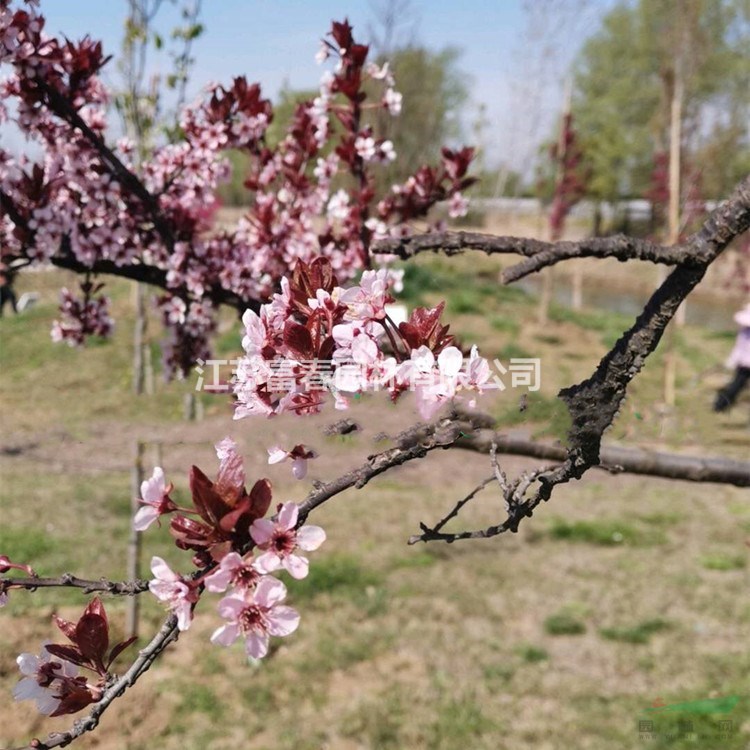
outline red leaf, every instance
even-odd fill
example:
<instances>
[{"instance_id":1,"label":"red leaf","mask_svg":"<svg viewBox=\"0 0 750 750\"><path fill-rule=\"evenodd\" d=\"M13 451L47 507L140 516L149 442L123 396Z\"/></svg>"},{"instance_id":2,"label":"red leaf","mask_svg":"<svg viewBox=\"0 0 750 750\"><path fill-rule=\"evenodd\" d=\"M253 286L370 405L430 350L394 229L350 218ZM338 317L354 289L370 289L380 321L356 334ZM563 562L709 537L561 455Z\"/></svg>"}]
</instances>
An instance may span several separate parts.
<instances>
[{"instance_id":1,"label":"red leaf","mask_svg":"<svg viewBox=\"0 0 750 750\"><path fill-rule=\"evenodd\" d=\"M109 658L107 665L107 670L109 667L123 651L127 648L137 640L138 636L133 636L126 640L121 642L114 646L110 653Z\"/></svg>"},{"instance_id":2,"label":"red leaf","mask_svg":"<svg viewBox=\"0 0 750 750\"><path fill-rule=\"evenodd\" d=\"M220 519L230 508L215 491L213 484L203 472L193 465L190 476L190 487L195 508L204 519L211 525L217 525Z\"/></svg>"},{"instance_id":3,"label":"red leaf","mask_svg":"<svg viewBox=\"0 0 750 750\"><path fill-rule=\"evenodd\" d=\"M88 688L82 685L71 689L62 699L56 710L49 715L52 717L59 716L78 712L95 701L95 700Z\"/></svg>"},{"instance_id":4,"label":"red leaf","mask_svg":"<svg viewBox=\"0 0 750 750\"><path fill-rule=\"evenodd\" d=\"M72 646L56 644L46 644L46 650L51 654L59 658L79 666L89 666L90 664L89 660L83 656L77 648Z\"/></svg>"},{"instance_id":5,"label":"red leaf","mask_svg":"<svg viewBox=\"0 0 750 750\"><path fill-rule=\"evenodd\" d=\"M63 619L56 615L53 615L53 619L58 627L63 633L65 635L75 643L76 625L69 621Z\"/></svg>"},{"instance_id":6,"label":"red leaf","mask_svg":"<svg viewBox=\"0 0 750 750\"><path fill-rule=\"evenodd\" d=\"M233 507L244 493L244 487L246 479L242 458L237 452L232 452L221 462L217 478L213 488L216 492L229 507Z\"/></svg>"},{"instance_id":7,"label":"red leaf","mask_svg":"<svg viewBox=\"0 0 750 750\"><path fill-rule=\"evenodd\" d=\"M301 359L313 359L313 344L311 335L306 327L289 319L284 326L283 340L286 347L290 349L295 356Z\"/></svg>"},{"instance_id":8,"label":"red leaf","mask_svg":"<svg viewBox=\"0 0 750 750\"><path fill-rule=\"evenodd\" d=\"M76 642L83 656L89 658L93 665L101 672L105 672L103 661L109 646L108 622L101 615L84 613L78 622L76 628Z\"/></svg>"},{"instance_id":9,"label":"red leaf","mask_svg":"<svg viewBox=\"0 0 750 750\"><path fill-rule=\"evenodd\" d=\"M106 625L108 626L108 620L104 606L100 598L96 596L87 606L83 614L85 615L89 614L100 615L104 620Z\"/></svg>"},{"instance_id":10,"label":"red leaf","mask_svg":"<svg viewBox=\"0 0 750 750\"><path fill-rule=\"evenodd\" d=\"M250 493L251 505L251 514L253 519L262 518L267 512L270 506L272 499L272 486L269 480L265 479L257 480Z\"/></svg>"},{"instance_id":11,"label":"red leaf","mask_svg":"<svg viewBox=\"0 0 750 750\"><path fill-rule=\"evenodd\" d=\"M184 550L190 548L197 549L207 546L211 530L209 527L202 523L181 515L176 515L171 519L170 526L170 533L175 537L177 546Z\"/></svg>"}]
</instances>

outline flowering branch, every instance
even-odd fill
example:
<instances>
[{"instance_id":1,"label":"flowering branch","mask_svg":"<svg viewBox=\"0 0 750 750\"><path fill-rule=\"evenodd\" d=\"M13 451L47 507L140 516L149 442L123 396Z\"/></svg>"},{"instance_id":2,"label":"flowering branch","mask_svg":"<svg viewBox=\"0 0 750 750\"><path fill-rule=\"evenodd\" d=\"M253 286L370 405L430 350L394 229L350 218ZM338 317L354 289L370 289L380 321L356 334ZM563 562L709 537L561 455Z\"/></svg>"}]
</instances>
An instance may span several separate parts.
<instances>
[{"instance_id":1,"label":"flowering branch","mask_svg":"<svg viewBox=\"0 0 750 750\"><path fill-rule=\"evenodd\" d=\"M118 698L144 674L169 644L176 641L179 635L176 616L170 615L165 620L158 632L147 646L139 652L139 656L122 676L118 677L106 690L87 716L75 721L72 727L67 731L50 733L44 740L34 739L27 745L15 750L48 750L52 748L65 746L98 726L100 718L114 700Z\"/></svg>"}]
</instances>

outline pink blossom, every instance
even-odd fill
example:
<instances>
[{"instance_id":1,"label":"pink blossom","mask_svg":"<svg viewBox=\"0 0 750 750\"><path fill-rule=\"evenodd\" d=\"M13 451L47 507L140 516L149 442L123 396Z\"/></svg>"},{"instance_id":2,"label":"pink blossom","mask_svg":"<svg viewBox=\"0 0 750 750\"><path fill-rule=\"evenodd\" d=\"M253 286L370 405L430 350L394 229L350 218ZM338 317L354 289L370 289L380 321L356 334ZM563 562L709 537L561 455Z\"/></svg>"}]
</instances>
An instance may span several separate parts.
<instances>
[{"instance_id":1,"label":"pink blossom","mask_svg":"<svg viewBox=\"0 0 750 750\"><path fill-rule=\"evenodd\" d=\"M184 631L189 628L192 618L192 606L198 599L197 593L187 584L183 578L174 572L162 558L155 556L151 560L151 570L155 578L149 582L149 590L161 601L165 602L176 616L179 630Z\"/></svg>"},{"instance_id":2,"label":"pink blossom","mask_svg":"<svg viewBox=\"0 0 750 750\"><path fill-rule=\"evenodd\" d=\"M218 606L219 614L229 622L217 629L211 636L211 642L229 647L241 634L245 639L245 648L248 656L258 659L263 658L268 652L269 636L286 636L294 632L299 624L299 615L293 608L281 604L286 596L286 588L282 582L269 576L263 576L253 591L246 591L242 594L236 593L222 599Z\"/></svg>"},{"instance_id":3,"label":"pink blossom","mask_svg":"<svg viewBox=\"0 0 750 750\"><path fill-rule=\"evenodd\" d=\"M256 566L266 574L284 568L296 579L301 579L307 576L309 565L307 558L294 553L298 548L304 551L314 551L327 539L324 530L317 526L303 526L300 530L295 529L298 517L298 505L290 502L278 506L276 522L269 519L259 519L253 522L250 533L257 546L265 552L256 559Z\"/></svg>"},{"instance_id":4,"label":"pink blossom","mask_svg":"<svg viewBox=\"0 0 750 750\"><path fill-rule=\"evenodd\" d=\"M204 579L206 589L211 592L224 592L231 585L239 589L253 589L261 578L261 573L254 564L254 559L246 560L235 552L230 552L223 557L218 567Z\"/></svg>"},{"instance_id":5,"label":"pink blossom","mask_svg":"<svg viewBox=\"0 0 750 750\"><path fill-rule=\"evenodd\" d=\"M402 94L390 88L386 90L383 99L383 104L387 109L391 115L396 116L400 114L402 106Z\"/></svg>"},{"instance_id":6,"label":"pink blossom","mask_svg":"<svg viewBox=\"0 0 750 750\"><path fill-rule=\"evenodd\" d=\"M490 377L491 373L488 361L484 358L479 356L477 346L472 346L469 359L464 370L459 377L462 387L475 389L481 392L482 386L486 384Z\"/></svg>"},{"instance_id":7,"label":"pink blossom","mask_svg":"<svg viewBox=\"0 0 750 750\"><path fill-rule=\"evenodd\" d=\"M451 197L449 203L449 216L452 218L459 218L464 216L467 214L469 202L460 192L456 192Z\"/></svg>"},{"instance_id":8,"label":"pink blossom","mask_svg":"<svg viewBox=\"0 0 750 750\"><path fill-rule=\"evenodd\" d=\"M15 700L36 700L38 712L47 715L52 714L60 705L65 678L75 678L79 671L76 666L57 657L53 657L44 646L39 656L28 653L21 653L16 660L19 669L24 676L14 687L13 694Z\"/></svg>"},{"instance_id":9,"label":"pink blossom","mask_svg":"<svg viewBox=\"0 0 750 750\"><path fill-rule=\"evenodd\" d=\"M317 64L321 64L327 60L329 56L330 52L327 43L323 42L315 56L315 60Z\"/></svg>"},{"instance_id":10,"label":"pink blossom","mask_svg":"<svg viewBox=\"0 0 750 750\"><path fill-rule=\"evenodd\" d=\"M300 480L306 476L307 472L307 460L317 458L317 453L307 448L301 444L297 444L289 452L277 445L267 450L269 455L268 461L269 465L279 463L287 459L292 459L292 470L294 477Z\"/></svg>"},{"instance_id":11,"label":"pink blossom","mask_svg":"<svg viewBox=\"0 0 750 750\"><path fill-rule=\"evenodd\" d=\"M169 495L173 487L172 483L166 484L163 469L155 466L152 477L141 484L141 497L140 502L144 505L135 514L133 522L134 529L138 531L144 531L163 514L170 512L176 508Z\"/></svg>"},{"instance_id":12,"label":"pink blossom","mask_svg":"<svg viewBox=\"0 0 750 750\"><path fill-rule=\"evenodd\" d=\"M363 160L368 161L372 160L376 154L376 147L374 138L368 137L358 136L355 141L355 149L357 153Z\"/></svg>"},{"instance_id":13,"label":"pink blossom","mask_svg":"<svg viewBox=\"0 0 750 750\"><path fill-rule=\"evenodd\" d=\"M390 282L390 272L385 268L377 270L368 270L363 273L358 286L352 287L342 292L339 300L350 308L350 313L354 318L366 320L377 320L385 317L385 305L393 300L389 292Z\"/></svg>"},{"instance_id":14,"label":"pink blossom","mask_svg":"<svg viewBox=\"0 0 750 750\"><path fill-rule=\"evenodd\" d=\"M346 219L349 215L349 195L342 188L333 195L329 201L327 210L329 219L333 221L337 220L342 221Z\"/></svg>"},{"instance_id":15,"label":"pink blossom","mask_svg":"<svg viewBox=\"0 0 750 750\"><path fill-rule=\"evenodd\" d=\"M387 162L394 162L397 156L394 146L393 142L390 140L385 140L380 143L379 147L380 151L380 160Z\"/></svg>"}]
</instances>

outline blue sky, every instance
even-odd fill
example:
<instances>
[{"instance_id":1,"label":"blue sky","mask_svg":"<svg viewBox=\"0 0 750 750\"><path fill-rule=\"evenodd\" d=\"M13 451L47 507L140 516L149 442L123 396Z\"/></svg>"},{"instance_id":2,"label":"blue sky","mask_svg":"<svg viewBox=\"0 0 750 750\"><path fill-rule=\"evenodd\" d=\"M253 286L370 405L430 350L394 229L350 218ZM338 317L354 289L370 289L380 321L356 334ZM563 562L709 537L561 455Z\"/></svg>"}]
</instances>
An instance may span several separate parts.
<instances>
[{"instance_id":1,"label":"blue sky","mask_svg":"<svg viewBox=\"0 0 750 750\"><path fill-rule=\"evenodd\" d=\"M470 79L472 101L463 118L467 126L476 121L480 102L485 105L488 124L483 138L490 164L504 162L523 169L535 152L536 143L548 134L560 105L563 81L571 59L581 40L595 29L602 11L612 4L612 0L430 0L411 0L412 30L417 42L435 50L450 46L460 49L459 67ZM348 17L358 35L366 38L375 18L374 7L383 3L377 0L203 0L203 20L207 30L193 48L197 63L191 79L190 94L196 94L208 81L226 81L240 73L262 84L265 92L273 98L286 81L292 88L314 88L322 71L312 59L332 19ZM118 54L126 10L125 0L41 0L41 9L47 18L47 32L77 38L88 34L103 41L106 52ZM167 32L176 24L176 7L167 1L159 12L157 27ZM168 58L154 60L154 69L169 70ZM114 84L118 77L112 63L106 79ZM564 9L556 14L539 13L547 6Z\"/></svg>"}]
</instances>

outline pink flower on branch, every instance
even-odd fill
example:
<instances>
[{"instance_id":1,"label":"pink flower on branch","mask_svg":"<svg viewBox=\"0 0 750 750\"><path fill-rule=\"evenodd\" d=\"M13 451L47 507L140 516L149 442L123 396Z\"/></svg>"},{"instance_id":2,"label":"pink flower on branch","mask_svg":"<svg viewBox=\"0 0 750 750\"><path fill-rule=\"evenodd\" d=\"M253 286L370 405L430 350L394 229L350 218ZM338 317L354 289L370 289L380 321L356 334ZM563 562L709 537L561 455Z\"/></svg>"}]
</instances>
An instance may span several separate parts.
<instances>
[{"instance_id":1,"label":"pink flower on branch","mask_svg":"<svg viewBox=\"0 0 750 750\"><path fill-rule=\"evenodd\" d=\"M134 529L138 531L144 531L162 515L174 511L177 507L168 495L173 489L172 483L166 484L164 473L162 467L155 467L151 478L141 483L141 497L140 502L144 505L135 514L133 522Z\"/></svg>"},{"instance_id":2,"label":"pink flower on branch","mask_svg":"<svg viewBox=\"0 0 750 750\"><path fill-rule=\"evenodd\" d=\"M198 600L199 596L196 590L181 576L174 572L162 558L154 556L151 561L151 570L155 579L149 582L149 589L160 601L165 602L176 617L179 630L184 631L190 627L193 606Z\"/></svg>"},{"instance_id":3,"label":"pink flower on branch","mask_svg":"<svg viewBox=\"0 0 750 750\"><path fill-rule=\"evenodd\" d=\"M231 552L223 557L218 567L204 579L206 590L213 593L224 592L231 585L239 589L249 590L255 587L262 576L253 559L247 560L235 552Z\"/></svg>"},{"instance_id":4,"label":"pink flower on branch","mask_svg":"<svg viewBox=\"0 0 750 750\"><path fill-rule=\"evenodd\" d=\"M264 552L256 560L256 565L263 573L270 573L284 568L294 578L301 579L307 576L310 562L304 557L297 554L295 550L312 551L318 548L326 539L325 531L319 526L304 526L297 531L298 505L292 502L278 505L276 520L264 519L257 520L251 525L250 533L258 548Z\"/></svg>"},{"instance_id":5,"label":"pink flower on branch","mask_svg":"<svg viewBox=\"0 0 750 750\"><path fill-rule=\"evenodd\" d=\"M16 660L19 670L24 676L16 685L13 690L14 699L18 701L27 700L36 700L38 712L47 715L54 715L57 711L66 692L70 691L69 686L66 691L66 683L76 678L78 674L78 668L69 662L52 656L45 645L39 656L29 653L21 653ZM85 687L85 678L83 682Z\"/></svg>"},{"instance_id":6,"label":"pink flower on branch","mask_svg":"<svg viewBox=\"0 0 750 750\"><path fill-rule=\"evenodd\" d=\"M230 595L220 601L218 607L219 614L229 622L216 630L211 637L211 642L229 647L239 636L244 636L246 653L251 657L258 659L263 658L268 652L269 636L287 636L298 628L300 617L295 609L281 604L286 596L286 588L282 582L269 576L263 576L254 591Z\"/></svg>"},{"instance_id":7,"label":"pink flower on branch","mask_svg":"<svg viewBox=\"0 0 750 750\"><path fill-rule=\"evenodd\" d=\"M279 463L288 459L292 460L292 472L296 479L301 480L307 475L307 461L316 458L318 454L314 451L301 444L297 444L289 452L278 446L268 449L269 458L267 463L272 464Z\"/></svg>"}]
</instances>

